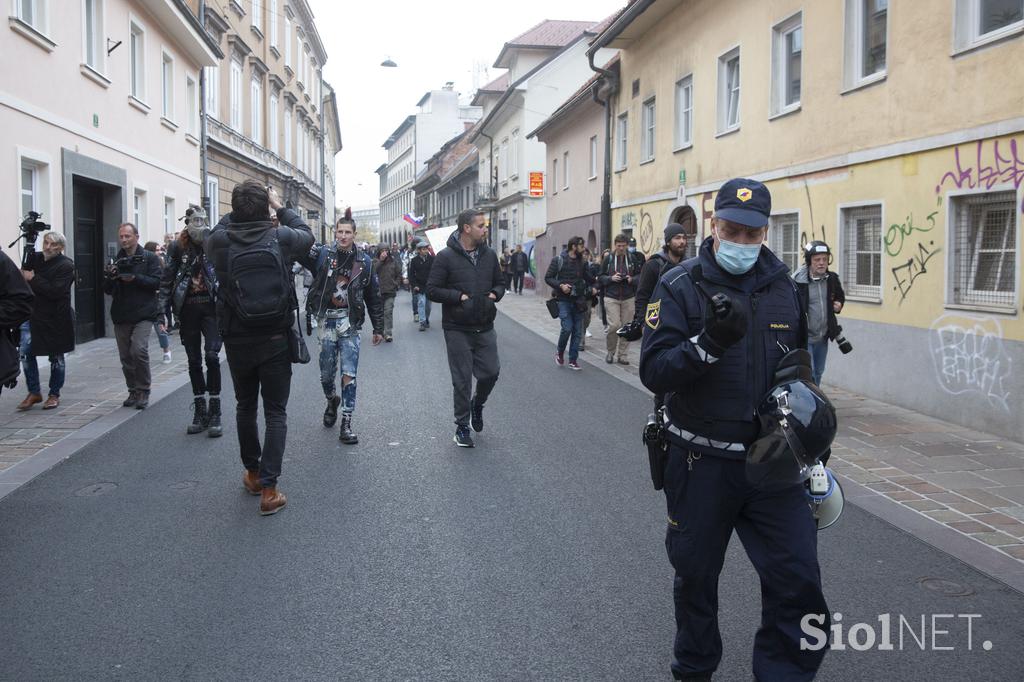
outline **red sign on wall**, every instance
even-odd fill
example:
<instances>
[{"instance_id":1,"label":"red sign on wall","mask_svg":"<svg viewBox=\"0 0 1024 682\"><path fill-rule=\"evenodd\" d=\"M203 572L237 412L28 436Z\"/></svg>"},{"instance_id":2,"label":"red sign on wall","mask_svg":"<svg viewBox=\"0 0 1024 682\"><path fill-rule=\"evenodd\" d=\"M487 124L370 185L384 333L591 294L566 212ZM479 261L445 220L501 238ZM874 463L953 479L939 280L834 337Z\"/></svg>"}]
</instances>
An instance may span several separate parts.
<instances>
[{"instance_id":1,"label":"red sign on wall","mask_svg":"<svg viewBox=\"0 0 1024 682\"><path fill-rule=\"evenodd\" d=\"M544 172L529 172L529 196L534 197L544 197Z\"/></svg>"}]
</instances>

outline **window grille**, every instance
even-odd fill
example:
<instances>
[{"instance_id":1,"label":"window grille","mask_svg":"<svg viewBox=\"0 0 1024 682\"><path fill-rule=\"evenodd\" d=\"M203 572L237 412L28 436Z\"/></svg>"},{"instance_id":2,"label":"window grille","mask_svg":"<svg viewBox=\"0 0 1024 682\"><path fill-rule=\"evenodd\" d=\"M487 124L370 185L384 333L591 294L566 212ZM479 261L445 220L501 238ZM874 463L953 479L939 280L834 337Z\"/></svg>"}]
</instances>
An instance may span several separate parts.
<instances>
[{"instance_id":1,"label":"window grille","mask_svg":"<svg viewBox=\"0 0 1024 682\"><path fill-rule=\"evenodd\" d=\"M953 301L959 304L1015 307L1016 297L1016 255L1015 192L1007 191L954 198L954 272Z\"/></svg>"}]
</instances>

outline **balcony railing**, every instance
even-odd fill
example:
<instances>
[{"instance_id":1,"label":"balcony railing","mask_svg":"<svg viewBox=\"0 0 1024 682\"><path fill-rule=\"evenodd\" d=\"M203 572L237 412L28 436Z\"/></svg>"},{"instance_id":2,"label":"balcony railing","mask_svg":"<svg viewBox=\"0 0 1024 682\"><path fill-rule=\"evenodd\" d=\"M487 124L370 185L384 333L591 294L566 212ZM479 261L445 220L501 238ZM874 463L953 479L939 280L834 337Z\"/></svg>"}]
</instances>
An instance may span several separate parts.
<instances>
[{"instance_id":1,"label":"balcony railing","mask_svg":"<svg viewBox=\"0 0 1024 682\"><path fill-rule=\"evenodd\" d=\"M497 199L497 192L496 187L487 183L480 183L476 183L476 201L479 203L487 203L492 202Z\"/></svg>"},{"instance_id":2,"label":"balcony railing","mask_svg":"<svg viewBox=\"0 0 1024 682\"><path fill-rule=\"evenodd\" d=\"M272 169L286 176L290 176L302 183L315 194L323 194L319 179L312 178L273 152L257 144L251 139L212 117L208 117L208 133L210 138L252 159L258 164Z\"/></svg>"}]
</instances>

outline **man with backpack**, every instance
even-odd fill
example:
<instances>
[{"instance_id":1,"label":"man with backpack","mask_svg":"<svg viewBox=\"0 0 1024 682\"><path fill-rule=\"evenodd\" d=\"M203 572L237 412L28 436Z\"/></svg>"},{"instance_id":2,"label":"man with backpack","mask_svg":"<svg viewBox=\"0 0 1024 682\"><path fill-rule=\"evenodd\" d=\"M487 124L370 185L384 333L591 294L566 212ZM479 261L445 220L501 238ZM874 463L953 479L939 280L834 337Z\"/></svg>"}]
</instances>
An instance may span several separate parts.
<instances>
[{"instance_id":1,"label":"man with backpack","mask_svg":"<svg viewBox=\"0 0 1024 682\"><path fill-rule=\"evenodd\" d=\"M307 253L314 244L314 237L308 225L292 210L284 207L275 191L249 179L232 190L232 211L225 215L206 241L206 250L221 284L216 304L218 324L225 347L237 403L236 422L242 462L246 470L242 484L251 495L260 495L259 514L274 514L286 505L286 497L277 490L287 431L287 404L290 391L292 354L290 344L297 306L291 272L292 264ZM264 441L261 447L257 424L258 397L262 393L266 426ZM275 211L280 226L274 228L269 213Z\"/></svg>"},{"instance_id":2,"label":"man with backpack","mask_svg":"<svg viewBox=\"0 0 1024 682\"><path fill-rule=\"evenodd\" d=\"M583 323L586 307L590 305L590 297L598 295L593 274L584 259L584 239L579 236L574 236L567 242L567 250L551 261L545 276L545 283L554 290L558 305L561 330L556 349L555 361L558 366L566 365L564 356L567 344L569 351L569 368L577 371L582 369L578 363L579 346L583 335Z\"/></svg>"},{"instance_id":3,"label":"man with backpack","mask_svg":"<svg viewBox=\"0 0 1024 682\"><path fill-rule=\"evenodd\" d=\"M306 304L307 313L317 320L320 349L319 359L322 387L328 403L323 418L324 427L331 427L336 423L339 405L343 411L339 439L343 444L358 444L358 438L351 428L356 398L356 378L360 347L360 331L368 308L373 330L372 344L376 346L384 339L384 322L383 305L378 277L373 271L372 258L355 244L355 223L348 208L335 226L335 241L331 244L315 245L303 259L303 264L315 275ZM336 393L335 374L340 370L342 386L341 396Z\"/></svg>"},{"instance_id":4,"label":"man with backpack","mask_svg":"<svg viewBox=\"0 0 1024 682\"><path fill-rule=\"evenodd\" d=\"M608 328L606 335L606 353L605 362L611 364L617 360L619 364L629 365L627 357L629 341L618 336L616 331L633 317L635 294L642 263L635 255L627 251L628 237L620 232L615 238L613 251L604 260L601 266L599 280L603 290Z\"/></svg>"}]
</instances>

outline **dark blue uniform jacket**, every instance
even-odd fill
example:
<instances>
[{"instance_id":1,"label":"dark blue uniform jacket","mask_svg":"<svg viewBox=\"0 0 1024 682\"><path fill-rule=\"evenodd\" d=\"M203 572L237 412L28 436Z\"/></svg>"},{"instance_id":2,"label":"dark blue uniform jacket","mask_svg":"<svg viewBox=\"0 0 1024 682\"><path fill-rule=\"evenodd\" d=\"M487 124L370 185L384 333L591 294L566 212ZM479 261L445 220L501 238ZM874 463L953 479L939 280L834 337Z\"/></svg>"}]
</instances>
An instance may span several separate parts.
<instances>
[{"instance_id":1,"label":"dark blue uniform jacket","mask_svg":"<svg viewBox=\"0 0 1024 682\"><path fill-rule=\"evenodd\" d=\"M664 273L645 311L645 328L639 367L641 380L653 393L665 395L666 411L674 425L704 439L749 445L759 433L755 410L771 386L772 377L779 360L788 350L805 347L806 328L797 288L788 275L790 269L764 246L753 269L737 277L726 272L715 261L711 237L702 243L698 254ZM711 297L720 292L727 294L735 305L748 311L749 326L745 337L724 351L703 334ZM696 452L744 460L745 452L694 444L690 449Z\"/></svg>"}]
</instances>

